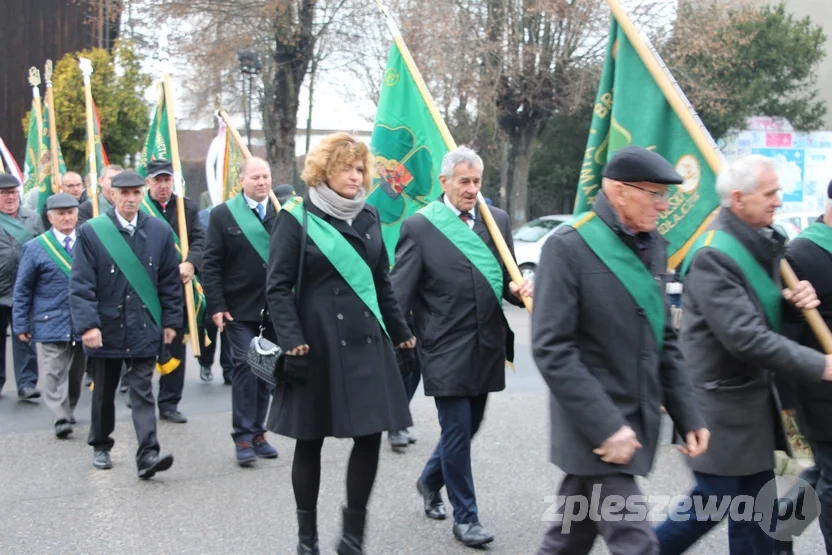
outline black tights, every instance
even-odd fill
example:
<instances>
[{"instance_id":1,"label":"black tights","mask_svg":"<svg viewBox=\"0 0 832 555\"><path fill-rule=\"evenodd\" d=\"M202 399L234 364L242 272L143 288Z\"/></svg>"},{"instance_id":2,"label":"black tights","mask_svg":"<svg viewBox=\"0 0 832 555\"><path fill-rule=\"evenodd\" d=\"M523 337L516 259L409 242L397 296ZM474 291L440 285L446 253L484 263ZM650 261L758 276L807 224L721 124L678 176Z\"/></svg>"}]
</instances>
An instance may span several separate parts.
<instances>
[{"instance_id":1,"label":"black tights","mask_svg":"<svg viewBox=\"0 0 832 555\"><path fill-rule=\"evenodd\" d=\"M347 507L356 510L364 510L368 502L377 472L380 450L381 432L367 436L353 438L354 444L349 460L347 472ZM297 440L292 469L292 482L297 508L308 511L316 509L320 486L321 468L321 451L324 439L318 440Z\"/></svg>"}]
</instances>

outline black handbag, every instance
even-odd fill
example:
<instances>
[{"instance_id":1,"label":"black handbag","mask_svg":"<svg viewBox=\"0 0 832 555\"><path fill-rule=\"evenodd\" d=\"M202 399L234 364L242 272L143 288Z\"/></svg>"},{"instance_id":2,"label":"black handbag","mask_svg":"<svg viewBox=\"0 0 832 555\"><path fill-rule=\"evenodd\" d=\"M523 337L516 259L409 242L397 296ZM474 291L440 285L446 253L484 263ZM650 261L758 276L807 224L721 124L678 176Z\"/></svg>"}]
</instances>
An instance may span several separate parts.
<instances>
[{"instance_id":1,"label":"black handbag","mask_svg":"<svg viewBox=\"0 0 832 555\"><path fill-rule=\"evenodd\" d=\"M261 318L258 336L252 338L247 355L247 361L252 372L259 378L274 386L278 385L284 362L284 353L279 345L263 337L268 322L269 312L265 307L261 312ZM295 305L298 303L305 256L305 248L307 240L307 212L305 204L303 210L303 220L297 276L294 291Z\"/></svg>"}]
</instances>

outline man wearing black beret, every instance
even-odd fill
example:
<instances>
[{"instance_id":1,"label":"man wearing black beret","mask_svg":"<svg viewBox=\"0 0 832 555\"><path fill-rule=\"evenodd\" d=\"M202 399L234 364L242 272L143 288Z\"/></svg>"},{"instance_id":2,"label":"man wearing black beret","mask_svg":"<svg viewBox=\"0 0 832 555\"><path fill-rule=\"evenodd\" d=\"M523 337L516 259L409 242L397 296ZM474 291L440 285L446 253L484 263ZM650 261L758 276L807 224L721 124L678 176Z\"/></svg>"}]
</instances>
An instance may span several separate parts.
<instances>
[{"instance_id":1,"label":"man wearing black beret","mask_svg":"<svg viewBox=\"0 0 832 555\"><path fill-rule=\"evenodd\" d=\"M110 451L114 443L111 435L115 427L114 399L123 362L129 369L125 377L131 400L133 421L139 446L136 458L139 478L146 479L171 467L174 456L161 452L156 432L157 425L152 383L153 374L163 344L170 345L183 318L183 302L178 260L172 230L168 224L139 211L144 195L144 179L133 170L118 173L112 180L114 206L107 213L92 219L79 228L77 242L73 255L70 291L71 317L75 333L81 336L88 356L92 358L94 386L92 405L92 418L88 442L94 449L93 465L99 469L112 468Z\"/></svg>"},{"instance_id":2,"label":"man wearing black beret","mask_svg":"<svg viewBox=\"0 0 832 555\"><path fill-rule=\"evenodd\" d=\"M657 538L648 519L638 517L638 509L629 502L641 493L633 477L646 475L651 469L659 439L662 404L687 442L681 450L692 458L707 449L708 433L692 397L692 385L677 344L664 291L667 262L667 242L656 230L660 213L668 208L669 185L684 182L671 165L658 154L634 145L617 150L604 169L601 193L595 198L593 209L558 229L544 244L536 281L536 300L532 320L533 355L551 393L551 461L565 472L558 496L590 498L599 492L598 507L607 506L605 500L613 495L629 499L617 520L569 513L570 504L559 507L559 517L544 538L538 555L588 554L598 533L603 536L612 554L658 555Z\"/></svg>"},{"instance_id":3,"label":"man wearing black beret","mask_svg":"<svg viewBox=\"0 0 832 555\"><path fill-rule=\"evenodd\" d=\"M6 380L6 337L7 329L12 322L12 297L23 245L28 241L44 232L43 223L37 213L22 206L20 200L20 182L13 175L0 173L0 396ZM40 397L40 392L37 391L38 371L36 355L33 346L22 341L13 334L12 339L14 370L19 400L32 401Z\"/></svg>"}]
</instances>

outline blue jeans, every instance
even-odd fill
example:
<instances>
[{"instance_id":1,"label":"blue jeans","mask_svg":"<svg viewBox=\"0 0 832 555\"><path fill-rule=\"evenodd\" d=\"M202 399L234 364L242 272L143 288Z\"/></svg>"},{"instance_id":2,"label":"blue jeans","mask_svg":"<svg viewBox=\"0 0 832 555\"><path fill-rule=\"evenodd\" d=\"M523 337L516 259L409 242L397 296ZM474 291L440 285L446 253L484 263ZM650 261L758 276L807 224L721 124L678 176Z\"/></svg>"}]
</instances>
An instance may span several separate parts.
<instances>
[{"instance_id":1,"label":"blue jeans","mask_svg":"<svg viewBox=\"0 0 832 555\"><path fill-rule=\"evenodd\" d=\"M695 472L696 485L689 495L694 501L688 511L680 511L675 514L688 516L688 520L665 521L655 532L659 540L661 555L681 554L719 523L721 516L726 516L730 519L728 524L729 546L730 555L771 555L774 550L774 538L766 534L763 528L767 523L731 519L732 509L728 509L712 518L697 519L695 512L696 506L707 507L710 495L712 504L721 505L723 496L730 496L729 502L739 496L748 496L755 498L766 484L775 479L774 471L769 470L746 476L719 476ZM754 512L761 512L761 507L753 507ZM736 511L741 513L746 512L740 506ZM669 512L674 507L668 507Z\"/></svg>"},{"instance_id":2,"label":"blue jeans","mask_svg":"<svg viewBox=\"0 0 832 555\"><path fill-rule=\"evenodd\" d=\"M487 393L474 397L435 397L441 431L439 443L424 469L420 481L431 491L438 491L444 484L453 509L455 523L467 524L479 521L471 465L471 440L478 430L482 421L487 401Z\"/></svg>"},{"instance_id":3,"label":"blue jeans","mask_svg":"<svg viewBox=\"0 0 832 555\"><path fill-rule=\"evenodd\" d=\"M25 343L20 340L12 332L12 351L14 371L18 394L26 387L36 388L38 378L38 371L36 351L33 343ZM12 323L11 307L0 306L0 343L0 390L2 390L6 380L6 341L8 330Z\"/></svg>"},{"instance_id":4,"label":"blue jeans","mask_svg":"<svg viewBox=\"0 0 832 555\"><path fill-rule=\"evenodd\" d=\"M231 358L233 363L232 380L232 421L233 431L232 436L235 441L252 441L254 437L266 432L265 421L269 406L272 389L271 385L258 378L251 370L247 362L247 354L251 339L257 335L259 330L258 324L232 321L225 324L225 336L229 343ZM270 340L274 341L274 334L266 333Z\"/></svg>"}]
</instances>

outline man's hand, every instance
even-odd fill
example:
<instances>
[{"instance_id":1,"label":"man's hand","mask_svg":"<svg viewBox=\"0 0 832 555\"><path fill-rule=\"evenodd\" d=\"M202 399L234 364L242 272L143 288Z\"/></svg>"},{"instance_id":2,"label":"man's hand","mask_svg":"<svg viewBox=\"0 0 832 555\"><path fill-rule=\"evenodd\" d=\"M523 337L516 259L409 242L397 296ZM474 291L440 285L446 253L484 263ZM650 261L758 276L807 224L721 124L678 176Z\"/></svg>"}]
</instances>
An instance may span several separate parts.
<instances>
[{"instance_id":1,"label":"man's hand","mask_svg":"<svg viewBox=\"0 0 832 555\"><path fill-rule=\"evenodd\" d=\"M284 353L289 356L305 356L309 351L309 345L304 344Z\"/></svg>"},{"instance_id":2,"label":"man's hand","mask_svg":"<svg viewBox=\"0 0 832 555\"><path fill-rule=\"evenodd\" d=\"M686 434L686 440L687 444L678 446L680 452L689 457L694 458L702 454L707 450L710 436L709 430L705 428L701 428Z\"/></svg>"},{"instance_id":3,"label":"man's hand","mask_svg":"<svg viewBox=\"0 0 832 555\"><path fill-rule=\"evenodd\" d=\"M98 349L103 347L102 336L99 328L93 328L83 333L82 338L84 344L87 348L94 349Z\"/></svg>"},{"instance_id":4,"label":"man's hand","mask_svg":"<svg viewBox=\"0 0 832 555\"><path fill-rule=\"evenodd\" d=\"M21 334L18 334L18 339L25 343L27 343L31 340L32 336L30 333L25 333Z\"/></svg>"},{"instance_id":5,"label":"man's hand","mask_svg":"<svg viewBox=\"0 0 832 555\"><path fill-rule=\"evenodd\" d=\"M828 381L832 381L832 355L826 355L826 363L823 375L822 380Z\"/></svg>"},{"instance_id":6,"label":"man's hand","mask_svg":"<svg viewBox=\"0 0 832 555\"><path fill-rule=\"evenodd\" d=\"M412 349L414 348L416 344L416 340L415 336L413 337L412 337L408 340L399 344L397 347L401 349Z\"/></svg>"},{"instance_id":7,"label":"man's hand","mask_svg":"<svg viewBox=\"0 0 832 555\"><path fill-rule=\"evenodd\" d=\"M194 275L195 269L192 263L188 262L184 262L179 264L180 276L183 284L190 282Z\"/></svg>"},{"instance_id":8,"label":"man's hand","mask_svg":"<svg viewBox=\"0 0 832 555\"><path fill-rule=\"evenodd\" d=\"M164 328L163 333L164 343L168 345L173 342L176 336L176 330L169 328Z\"/></svg>"},{"instance_id":9,"label":"man's hand","mask_svg":"<svg viewBox=\"0 0 832 555\"><path fill-rule=\"evenodd\" d=\"M224 330L225 325L225 321L234 321L229 312L219 312L212 315L212 320L214 324L218 329L221 334Z\"/></svg>"},{"instance_id":10,"label":"man's hand","mask_svg":"<svg viewBox=\"0 0 832 555\"><path fill-rule=\"evenodd\" d=\"M527 279L524 278L522 282L519 287L513 282L509 282L509 287L512 293L519 298L527 297L532 298L533 296L533 283Z\"/></svg>"},{"instance_id":11,"label":"man's hand","mask_svg":"<svg viewBox=\"0 0 832 555\"><path fill-rule=\"evenodd\" d=\"M628 426L624 426L603 443L600 447L593 450L594 453L600 456L602 461L613 464L625 464L629 463L636 449L643 447L638 441L635 432Z\"/></svg>"},{"instance_id":12,"label":"man's hand","mask_svg":"<svg viewBox=\"0 0 832 555\"><path fill-rule=\"evenodd\" d=\"M810 282L806 281L801 281L792 289L784 289L782 293L784 298L793 304L797 309L813 309L818 307L820 303L814 288Z\"/></svg>"}]
</instances>

